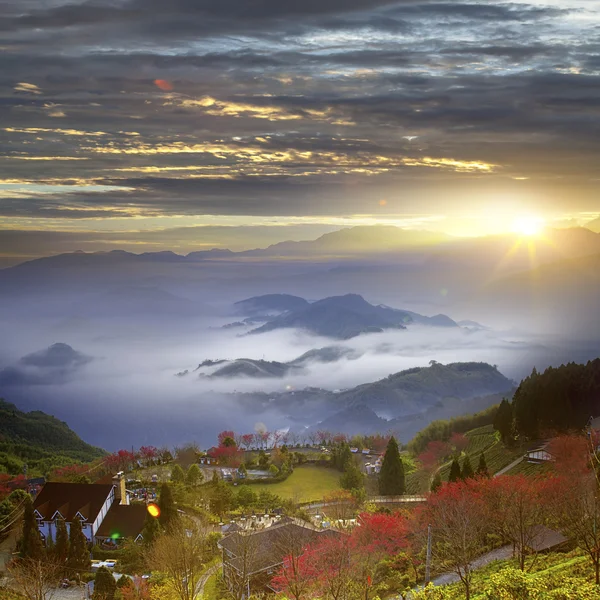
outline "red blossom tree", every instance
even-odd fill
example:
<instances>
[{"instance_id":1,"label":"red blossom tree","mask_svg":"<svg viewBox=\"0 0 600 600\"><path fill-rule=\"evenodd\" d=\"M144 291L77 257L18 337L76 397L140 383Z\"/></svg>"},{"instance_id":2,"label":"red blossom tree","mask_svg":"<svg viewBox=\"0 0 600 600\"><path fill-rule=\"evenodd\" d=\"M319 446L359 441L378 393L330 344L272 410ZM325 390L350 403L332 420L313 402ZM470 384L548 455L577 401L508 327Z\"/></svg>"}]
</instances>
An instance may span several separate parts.
<instances>
[{"instance_id":1,"label":"red blossom tree","mask_svg":"<svg viewBox=\"0 0 600 600\"><path fill-rule=\"evenodd\" d=\"M465 435L461 433L456 432L452 434L449 442L451 446L455 448L456 452L459 453L463 452L467 447L469 443L468 439Z\"/></svg>"}]
</instances>

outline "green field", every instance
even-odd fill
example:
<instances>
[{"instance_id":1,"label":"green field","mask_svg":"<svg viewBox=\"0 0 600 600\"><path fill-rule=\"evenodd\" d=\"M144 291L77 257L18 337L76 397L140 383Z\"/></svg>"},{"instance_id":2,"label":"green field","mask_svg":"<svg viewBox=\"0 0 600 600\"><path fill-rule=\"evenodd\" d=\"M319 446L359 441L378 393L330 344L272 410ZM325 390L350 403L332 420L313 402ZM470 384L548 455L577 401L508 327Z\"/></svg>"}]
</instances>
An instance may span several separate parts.
<instances>
[{"instance_id":1,"label":"green field","mask_svg":"<svg viewBox=\"0 0 600 600\"><path fill-rule=\"evenodd\" d=\"M340 489L339 482L341 474L336 470L323 467L309 466L299 466L294 471L285 481L273 484L251 484L251 488L257 493L262 490L274 493L284 499L290 499L300 502L318 501L330 492Z\"/></svg>"}]
</instances>

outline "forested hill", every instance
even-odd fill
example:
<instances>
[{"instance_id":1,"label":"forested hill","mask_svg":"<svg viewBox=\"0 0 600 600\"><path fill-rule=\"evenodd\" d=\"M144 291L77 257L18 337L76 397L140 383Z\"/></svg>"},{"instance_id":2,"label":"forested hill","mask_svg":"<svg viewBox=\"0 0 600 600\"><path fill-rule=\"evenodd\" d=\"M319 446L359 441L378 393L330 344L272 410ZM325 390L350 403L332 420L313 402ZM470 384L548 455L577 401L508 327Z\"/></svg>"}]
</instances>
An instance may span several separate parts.
<instances>
[{"instance_id":1,"label":"forested hill","mask_svg":"<svg viewBox=\"0 0 600 600\"><path fill-rule=\"evenodd\" d=\"M590 418L600 416L600 357L584 365L571 363L555 368L549 368L540 374L534 369L531 375L523 380L515 393L512 405L512 415L517 433L529 437L537 437L546 430L556 430L561 431L584 428Z\"/></svg>"},{"instance_id":2,"label":"forested hill","mask_svg":"<svg viewBox=\"0 0 600 600\"><path fill-rule=\"evenodd\" d=\"M39 464L39 471L45 471L47 466L65 464L76 461L89 462L105 454L103 450L87 444L63 422L40 411L24 412L12 404L0 399L0 471L6 471L13 474L19 473L23 463L27 463L29 467Z\"/></svg>"}]
</instances>

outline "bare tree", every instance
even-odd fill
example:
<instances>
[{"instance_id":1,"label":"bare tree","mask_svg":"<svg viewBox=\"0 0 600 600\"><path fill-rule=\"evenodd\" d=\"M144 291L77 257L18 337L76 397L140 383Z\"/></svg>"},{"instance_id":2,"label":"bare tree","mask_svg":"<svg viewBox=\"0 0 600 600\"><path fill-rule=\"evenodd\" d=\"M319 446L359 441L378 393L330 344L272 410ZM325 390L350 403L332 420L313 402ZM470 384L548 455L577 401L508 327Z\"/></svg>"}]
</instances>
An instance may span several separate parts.
<instances>
[{"instance_id":1,"label":"bare tree","mask_svg":"<svg viewBox=\"0 0 600 600\"><path fill-rule=\"evenodd\" d=\"M223 566L223 577L234 600L242 600L250 596L250 579L254 569L255 559L259 550L259 537L248 532L238 532L229 537L230 542L232 543L229 547L232 555L224 559Z\"/></svg>"},{"instance_id":2,"label":"bare tree","mask_svg":"<svg viewBox=\"0 0 600 600\"><path fill-rule=\"evenodd\" d=\"M155 569L166 574L169 579L169 585L178 598L182 600L194 600L199 583L206 563L210 558L209 546L207 542L208 531L205 527L190 519L181 519L175 526L156 540L149 555L149 564Z\"/></svg>"},{"instance_id":3,"label":"bare tree","mask_svg":"<svg viewBox=\"0 0 600 600\"><path fill-rule=\"evenodd\" d=\"M57 564L47 559L41 559L25 558L15 560L10 564L8 569L13 578L17 588L28 600L48 600L53 597L59 577L60 570Z\"/></svg>"}]
</instances>

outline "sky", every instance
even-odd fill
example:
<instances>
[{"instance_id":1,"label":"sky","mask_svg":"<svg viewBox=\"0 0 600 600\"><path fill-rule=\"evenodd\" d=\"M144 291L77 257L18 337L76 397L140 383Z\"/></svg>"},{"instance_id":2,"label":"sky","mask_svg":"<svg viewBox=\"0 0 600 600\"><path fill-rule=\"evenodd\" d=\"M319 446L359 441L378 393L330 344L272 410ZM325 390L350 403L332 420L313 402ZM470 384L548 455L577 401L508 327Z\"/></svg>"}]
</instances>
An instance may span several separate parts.
<instances>
[{"instance_id":1,"label":"sky","mask_svg":"<svg viewBox=\"0 0 600 600\"><path fill-rule=\"evenodd\" d=\"M584 223L600 216L600 0L449 1L423 0L253 0L3 0L0 43L0 258L34 256L74 250L172 250L184 252L222 246L237 250L264 246L286 239L309 239L352 224L390 223L409 228L441 230L458 236L505 232L516 219L533 215L559 226Z\"/></svg>"}]
</instances>

